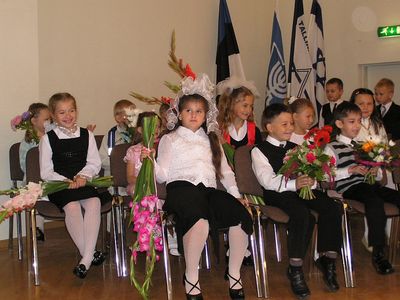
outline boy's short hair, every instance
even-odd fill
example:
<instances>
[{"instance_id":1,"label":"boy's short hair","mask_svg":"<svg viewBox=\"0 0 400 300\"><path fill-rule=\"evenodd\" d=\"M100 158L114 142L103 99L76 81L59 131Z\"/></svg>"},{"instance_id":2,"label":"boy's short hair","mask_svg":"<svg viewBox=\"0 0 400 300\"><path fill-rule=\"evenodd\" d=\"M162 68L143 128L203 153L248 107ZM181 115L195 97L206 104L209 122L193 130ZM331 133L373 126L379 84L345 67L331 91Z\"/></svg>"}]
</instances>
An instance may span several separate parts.
<instances>
[{"instance_id":1,"label":"boy's short hair","mask_svg":"<svg viewBox=\"0 0 400 300\"><path fill-rule=\"evenodd\" d=\"M343 81L341 79L337 78L333 78L329 79L326 83L326 85L331 84L337 84L339 88L343 90Z\"/></svg>"},{"instance_id":2,"label":"boy's short hair","mask_svg":"<svg viewBox=\"0 0 400 300\"><path fill-rule=\"evenodd\" d=\"M362 114L361 110L357 104L347 101L344 101L336 107L333 118L333 123L338 120L342 120L347 117L350 113Z\"/></svg>"},{"instance_id":3,"label":"boy's short hair","mask_svg":"<svg viewBox=\"0 0 400 300\"><path fill-rule=\"evenodd\" d=\"M128 100L124 99L122 99L118 101L114 104L114 110L113 108L114 113L114 117L115 116L123 112L125 108L127 108L133 106L136 108L136 105L132 102Z\"/></svg>"},{"instance_id":4,"label":"boy's short hair","mask_svg":"<svg viewBox=\"0 0 400 300\"><path fill-rule=\"evenodd\" d=\"M275 103L268 105L264 110L262 115L262 119L261 124L262 122L262 128L265 129L267 125L271 123L274 119L282 113L291 113L288 107L285 105L281 103Z\"/></svg>"},{"instance_id":5,"label":"boy's short hair","mask_svg":"<svg viewBox=\"0 0 400 300\"><path fill-rule=\"evenodd\" d=\"M383 78L379 80L375 87L376 88L386 87L392 91L393 93L394 89L394 85L395 86L393 81L391 79L385 78Z\"/></svg>"}]
</instances>

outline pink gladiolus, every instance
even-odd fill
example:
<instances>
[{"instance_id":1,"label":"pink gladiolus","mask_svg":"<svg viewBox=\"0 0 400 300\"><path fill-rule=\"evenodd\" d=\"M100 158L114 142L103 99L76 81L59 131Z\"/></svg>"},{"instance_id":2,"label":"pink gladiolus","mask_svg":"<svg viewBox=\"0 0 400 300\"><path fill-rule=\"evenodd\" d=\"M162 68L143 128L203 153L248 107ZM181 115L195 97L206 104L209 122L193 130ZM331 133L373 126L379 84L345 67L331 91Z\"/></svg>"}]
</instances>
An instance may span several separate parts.
<instances>
[{"instance_id":1,"label":"pink gladiolus","mask_svg":"<svg viewBox=\"0 0 400 300\"><path fill-rule=\"evenodd\" d=\"M306 158L309 163L313 163L316 159L315 155L311 152L310 152L306 154Z\"/></svg>"},{"instance_id":2,"label":"pink gladiolus","mask_svg":"<svg viewBox=\"0 0 400 300\"><path fill-rule=\"evenodd\" d=\"M132 256L134 260L135 264L137 261L137 251L135 250L132 251Z\"/></svg>"},{"instance_id":3,"label":"pink gladiolus","mask_svg":"<svg viewBox=\"0 0 400 300\"><path fill-rule=\"evenodd\" d=\"M335 165L336 161L335 157L332 156L330 159L330 164Z\"/></svg>"},{"instance_id":4,"label":"pink gladiolus","mask_svg":"<svg viewBox=\"0 0 400 300\"><path fill-rule=\"evenodd\" d=\"M10 123L11 125L12 130L16 131L18 124L19 126L22 121L22 116L20 115L18 115L12 119Z\"/></svg>"}]
</instances>

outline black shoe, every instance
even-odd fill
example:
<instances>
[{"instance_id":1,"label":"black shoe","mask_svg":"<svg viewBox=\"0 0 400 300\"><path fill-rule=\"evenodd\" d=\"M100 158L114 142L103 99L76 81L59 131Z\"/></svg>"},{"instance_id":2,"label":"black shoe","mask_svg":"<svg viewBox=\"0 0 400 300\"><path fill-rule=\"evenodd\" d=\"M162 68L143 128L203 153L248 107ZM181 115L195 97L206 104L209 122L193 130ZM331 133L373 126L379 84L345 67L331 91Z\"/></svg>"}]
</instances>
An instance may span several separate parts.
<instances>
[{"instance_id":1,"label":"black shoe","mask_svg":"<svg viewBox=\"0 0 400 300\"><path fill-rule=\"evenodd\" d=\"M335 292L339 290L339 285L337 281L335 259L329 258L325 256L321 256L321 257L317 259L316 264L319 269L323 274L323 279L330 292Z\"/></svg>"},{"instance_id":2,"label":"black shoe","mask_svg":"<svg viewBox=\"0 0 400 300\"><path fill-rule=\"evenodd\" d=\"M97 266L101 265L104 261L105 259L105 255L100 251L95 251L94 256L93 254L93 259L91 263L91 265Z\"/></svg>"},{"instance_id":3,"label":"black shoe","mask_svg":"<svg viewBox=\"0 0 400 300\"><path fill-rule=\"evenodd\" d=\"M385 274L390 274L394 272L394 269L390 263L384 256L383 252L379 252L376 254L372 255L372 263L376 270L378 274L387 275Z\"/></svg>"},{"instance_id":4,"label":"black shoe","mask_svg":"<svg viewBox=\"0 0 400 300\"><path fill-rule=\"evenodd\" d=\"M253 256L251 255L247 256L247 257L245 256L242 262L242 265L245 266L253 266Z\"/></svg>"},{"instance_id":5,"label":"black shoe","mask_svg":"<svg viewBox=\"0 0 400 300\"><path fill-rule=\"evenodd\" d=\"M235 281L233 285L229 287L229 294L232 300L233 299L237 300L241 299L245 299L245 295L244 290L242 287L241 278L237 279L233 277L229 274L229 273L228 267L225 272L225 277L224 275L225 280L229 280L230 277L233 281ZM233 289L236 285L240 285L240 288L238 289Z\"/></svg>"},{"instance_id":6,"label":"black shoe","mask_svg":"<svg viewBox=\"0 0 400 300\"><path fill-rule=\"evenodd\" d=\"M45 237L43 231L38 227L36 227L36 239L39 241L44 241L45 239Z\"/></svg>"},{"instance_id":7,"label":"black shoe","mask_svg":"<svg viewBox=\"0 0 400 300\"><path fill-rule=\"evenodd\" d=\"M77 277L82 279L86 277L88 271L85 266L86 265L80 264L74 268L73 273L73 274L77 276Z\"/></svg>"},{"instance_id":8,"label":"black shoe","mask_svg":"<svg viewBox=\"0 0 400 300\"><path fill-rule=\"evenodd\" d=\"M183 284L185 287L185 283L186 283L191 286L191 288L187 294L186 292L186 299L189 300L203 300L203 299L200 288L199 289L198 283L199 285L199 280L194 284L193 284L187 280L185 274L183 276ZM189 294L195 289L197 289L200 293L193 295Z\"/></svg>"},{"instance_id":9,"label":"black shoe","mask_svg":"<svg viewBox=\"0 0 400 300\"><path fill-rule=\"evenodd\" d=\"M287 273L287 275L290 281L292 290L295 295L300 299L304 299L308 297L311 294L309 289L305 281L303 272L302 267L297 267L289 266Z\"/></svg>"}]
</instances>

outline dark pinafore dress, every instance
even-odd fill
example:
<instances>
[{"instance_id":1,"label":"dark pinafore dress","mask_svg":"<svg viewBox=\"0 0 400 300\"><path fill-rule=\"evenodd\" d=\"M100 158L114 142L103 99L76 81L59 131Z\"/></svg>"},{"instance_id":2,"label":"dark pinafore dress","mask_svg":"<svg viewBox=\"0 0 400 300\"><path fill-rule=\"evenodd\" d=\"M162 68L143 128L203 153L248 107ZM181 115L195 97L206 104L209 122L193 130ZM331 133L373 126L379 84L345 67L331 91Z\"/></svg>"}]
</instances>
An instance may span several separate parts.
<instances>
[{"instance_id":1,"label":"dark pinafore dress","mask_svg":"<svg viewBox=\"0 0 400 300\"><path fill-rule=\"evenodd\" d=\"M77 173L83 169L86 164L89 142L89 134L87 129L80 128L80 137L65 139L59 139L55 132L53 130L48 133L49 142L53 152L52 159L54 167L54 171L72 180ZM64 206L70 202L86 199L93 197L99 197L97 190L93 187L85 186L77 189L68 189L54 193L49 195L49 200L62 210Z\"/></svg>"}]
</instances>

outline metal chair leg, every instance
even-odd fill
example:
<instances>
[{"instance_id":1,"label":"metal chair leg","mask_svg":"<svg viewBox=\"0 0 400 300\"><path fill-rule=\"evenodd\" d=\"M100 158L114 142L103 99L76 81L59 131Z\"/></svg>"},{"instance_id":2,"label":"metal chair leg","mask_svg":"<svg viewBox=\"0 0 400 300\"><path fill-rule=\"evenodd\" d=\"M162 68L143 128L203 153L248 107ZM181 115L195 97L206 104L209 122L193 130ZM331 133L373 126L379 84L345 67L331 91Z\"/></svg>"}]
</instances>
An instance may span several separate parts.
<instances>
[{"instance_id":1,"label":"metal chair leg","mask_svg":"<svg viewBox=\"0 0 400 300\"><path fill-rule=\"evenodd\" d=\"M109 252L107 250L107 214L105 213L101 215L101 248L103 253Z\"/></svg>"},{"instance_id":2,"label":"metal chair leg","mask_svg":"<svg viewBox=\"0 0 400 300\"><path fill-rule=\"evenodd\" d=\"M21 212L18 212L16 216L17 220L17 231L18 249L18 259L21 261L23 258L23 253L22 228ZM35 237L36 235L36 221L35 224L35 228L34 226L35 232Z\"/></svg>"},{"instance_id":3,"label":"metal chair leg","mask_svg":"<svg viewBox=\"0 0 400 300\"><path fill-rule=\"evenodd\" d=\"M39 271L38 252L37 247L36 226L36 209L32 208L30 212L30 221L32 244L32 254L33 258L32 265L34 276L34 285L39 287L40 283Z\"/></svg>"},{"instance_id":4,"label":"metal chair leg","mask_svg":"<svg viewBox=\"0 0 400 300\"><path fill-rule=\"evenodd\" d=\"M8 250L11 251L13 250L13 230L14 216L11 216L9 219L9 233L8 246Z\"/></svg>"},{"instance_id":5,"label":"metal chair leg","mask_svg":"<svg viewBox=\"0 0 400 300\"><path fill-rule=\"evenodd\" d=\"M282 259L281 243L280 238L278 224L274 223L273 226L274 234L275 244L276 258L279 263L280 261L281 263Z\"/></svg>"},{"instance_id":6,"label":"metal chair leg","mask_svg":"<svg viewBox=\"0 0 400 300\"><path fill-rule=\"evenodd\" d=\"M171 276L171 272L169 256L167 232L167 228L163 211L160 211L160 215L162 231L163 249L164 272L165 276L167 295L167 300L172 300L173 296L172 283Z\"/></svg>"},{"instance_id":7,"label":"metal chair leg","mask_svg":"<svg viewBox=\"0 0 400 300\"><path fill-rule=\"evenodd\" d=\"M256 285L257 296L258 298L262 298L262 285L263 285L260 272L260 263L259 261L260 259L258 251L258 247L257 234L256 234L260 228L256 227L257 223L256 223L254 224L253 225L253 233L250 237L250 245L253 258L254 270L255 279Z\"/></svg>"},{"instance_id":8,"label":"metal chair leg","mask_svg":"<svg viewBox=\"0 0 400 300\"><path fill-rule=\"evenodd\" d=\"M266 259L266 251L264 242L264 240L265 242L263 229L261 225L261 212L260 210L257 206L255 209L256 212L255 217L255 226L259 229L258 232L258 239L259 253L261 265L262 283L262 295L265 299L270 297L269 288L268 277L268 273Z\"/></svg>"},{"instance_id":9,"label":"metal chair leg","mask_svg":"<svg viewBox=\"0 0 400 300\"><path fill-rule=\"evenodd\" d=\"M395 216L397 217L392 217L392 221L390 234L389 243L389 260L392 265L395 265L396 256L398 243L399 235L399 224L400 216Z\"/></svg>"},{"instance_id":10,"label":"metal chair leg","mask_svg":"<svg viewBox=\"0 0 400 300\"><path fill-rule=\"evenodd\" d=\"M203 267L202 262L205 261L205 268L208 270L212 269L211 268L211 261L209 247L208 239L207 239L205 244L204 247L202 254L201 263L201 268Z\"/></svg>"},{"instance_id":11,"label":"metal chair leg","mask_svg":"<svg viewBox=\"0 0 400 300\"><path fill-rule=\"evenodd\" d=\"M126 253L126 236L125 215L125 211L121 202L119 205L119 228L121 247L120 246L121 262L121 276L124 277L128 276L127 262Z\"/></svg>"},{"instance_id":12,"label":"metal chair leg","mask_svg":"<svg viewBox=\"0 0 400 300\"><path fill-rule=\"evenodd\" d=\"M112 222L113 243L114 245L114 258L116 266L117 272L117 277L121 277L120 255L119 243L118 224L118 213L117 211L119 208L117 204L113 203L111 212L112 214L111 218Z\"/></svg>"},{"instance_id":13,"label":"metal chair leg","mask_svg":"<svg viewBox=\"0 0 400 300\"><path fill-rule=\"evenodd\" d=\"M348 288L352 287L353 289L355 286L355 274L353 265L352 254L351 236L349 222L348 224L347 208L347 204L343 203L342 229L342 236L343 240L341 249L343 269L345 282L345 286Z\"/></svg>"}]
</instances>

